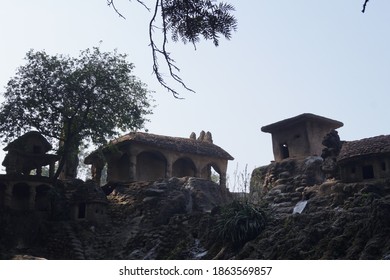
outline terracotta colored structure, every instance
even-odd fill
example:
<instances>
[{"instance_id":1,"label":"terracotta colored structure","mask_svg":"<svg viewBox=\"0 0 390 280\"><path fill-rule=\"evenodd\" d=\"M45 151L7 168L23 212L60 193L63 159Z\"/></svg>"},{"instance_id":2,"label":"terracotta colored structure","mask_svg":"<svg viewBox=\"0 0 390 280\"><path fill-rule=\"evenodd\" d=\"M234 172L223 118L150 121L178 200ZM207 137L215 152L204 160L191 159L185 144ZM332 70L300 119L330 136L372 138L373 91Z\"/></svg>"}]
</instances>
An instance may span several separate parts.
<instances>
[{"instance_id":1,"label":"terracotta colored structure","mask_svg":"<svg viewBox=\"0 0 390 280\"><path fill-rule=\"evenodd\" d=\"M233 160L233 157L221 148L212 143L211 133L201 133L197 140L195 134L191 134L190 138L184 138L165 136L139 132L132 132L114 140L107 146L89 155L85 160L85 164L92 164L92 175L94 180L100 183L103 168L107 163L107 181L144 181L157 180L163 178L189 176L210 179L212 167L220 176L220 184L225 187L228 160Z\"/></svg>"},{"instance_id":2,"label":"terracotta colored structure","mask_svg":"<svg viewBox=\"0 0 390 280\"><path fill-rule=\"evenodd\" d=\"M390 135L383 135L354 141L344 142L337 160L339 166L341 179L346 182L357 182L365 180L390 178Z\"/></svg>"},{"instance_id":3,"label":"terracotta colored structure","mask_svg":"<svg viewBox=\"0 0 390 280\"><path fill-rule=\"evenodd\" d=\"M322 143L324 136L332 130L343 126L343 123L335 120L330 119L320 116L308 113L306 113L262 127L261 130L272 134L272 138L273 152L275 161L281 161L287 158L304 158L310 156L320 156L324 147Z\"/></svg>"}]
</instances>

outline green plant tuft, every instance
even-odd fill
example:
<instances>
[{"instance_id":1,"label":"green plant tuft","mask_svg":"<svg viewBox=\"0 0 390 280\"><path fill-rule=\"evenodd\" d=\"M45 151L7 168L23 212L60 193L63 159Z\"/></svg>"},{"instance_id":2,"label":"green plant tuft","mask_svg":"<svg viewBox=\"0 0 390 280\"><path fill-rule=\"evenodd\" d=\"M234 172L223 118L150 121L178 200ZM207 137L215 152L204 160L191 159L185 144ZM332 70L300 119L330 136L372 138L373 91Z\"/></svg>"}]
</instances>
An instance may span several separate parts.
<instances>
[{"instance_id":1,"label":"green plant tuft","mask_svg":"<svg viewBox=\"0 0 390 280\"><path fill-rule=\"evenodd\" d=\"M221 210L221 214L216 224L215 229L219 236L223 241L231 244L235 247L240 246L249 241L257 237L265 227L266 223L266 217L264 211L252 204L248 202L233 201L233 202L225 206Z\"/></svg>"}]
</instances>

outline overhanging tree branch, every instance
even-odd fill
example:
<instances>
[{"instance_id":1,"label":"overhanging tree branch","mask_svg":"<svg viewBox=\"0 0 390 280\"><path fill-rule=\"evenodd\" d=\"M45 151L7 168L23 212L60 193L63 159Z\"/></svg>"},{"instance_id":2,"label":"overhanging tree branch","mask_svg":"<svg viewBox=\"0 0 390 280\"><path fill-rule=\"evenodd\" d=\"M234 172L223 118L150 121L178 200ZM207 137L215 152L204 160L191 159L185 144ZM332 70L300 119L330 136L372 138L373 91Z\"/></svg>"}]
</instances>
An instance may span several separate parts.
<instances>
[{"instance_id":1,"label":"overhanging tree branch","mask_svg":"<svg viewBox=\"0 0 390 280\"><path fill-rule=\"evenodd\" d=\"M369 1L370 0L365 0L364 4L363 5L362 13L365 13L366 8L367 4Z\"/></svg>"},{"instance_id":2,"label":"overhanging tree branch","mask_svg":"<svg viewBox=\"0 0 390 280\"><path fill-rule=\"evenodd\" d=\"M159 83L177 98L179 98L179 92L172 87L166 82L160 69L159 58L162 59L167 67L170 78L172 78L174 82L178 83L187 90L193 92L183 81L178 73L180 71L167 48L168 42L168 32L174 42L181 41L184 43L191 42L196 48L196 43L200 42L200 37L206 40L212 40L215 46L219 46L219 39L221 34L227 39L231 38L232 31L235 31L237 27L237 22L231 11L235 10L232 5L215 0L155 0L155 5L153 11L147 7L143 1L138 0L136 1L152 12L151 19L149 23L149 46L152 52L153 67L153 73L156 77ZM107 0L108 7L110 5L120 17L125 18L119 11L115 5L114 0ZM154 29L159 29L162 35L161 42L156 43ZM157 22L160 14L161 24Z\"/></svg>"},{"instance_id":3,"label":"overhanging tree branch","mask_svg":"<svg viewBox=\"0 0 390 280\"><path fill-rule=\"evenodd\" d=\"M161 0L156 2L155 10L152 18L149 25L149 33L150 45L152 50L153 64L153 71L156 77L160 84L170 92L172 93L175 98L179 98L179 93L171 87L167 85L159 70L158 58L158 54L163 56L167 65L171 77L177 82L182 85L185 89L189 91L194 92L192 89L188 88L179 76L175 72L175 71L179 72L181 70L175 65L175 61L171 57L166 47L168 42L167 37L167 29L166 25L163 0ZM163 22L163 29L162 27L163 38L162 49L158 48L155 43L153 35L154 29L154 23L156 19L160 6Z\"/></svg>"},{"instance_id":4,"label":"overhanging tree branch","mask_svg":"<svg viewBox=\"0 0 390 280\"><path fill-rule=\"evenodd\" d=\"M119 11L116 6L114 2L114 0L107 0L107 4L110 8L111 6L117 14L124 19L126 19ZM139 0L136 1L143 6L149 11L150 11L150 9L143 1ZM130 1L132 0L128 0Z\"/></svg>"}]
</instances>

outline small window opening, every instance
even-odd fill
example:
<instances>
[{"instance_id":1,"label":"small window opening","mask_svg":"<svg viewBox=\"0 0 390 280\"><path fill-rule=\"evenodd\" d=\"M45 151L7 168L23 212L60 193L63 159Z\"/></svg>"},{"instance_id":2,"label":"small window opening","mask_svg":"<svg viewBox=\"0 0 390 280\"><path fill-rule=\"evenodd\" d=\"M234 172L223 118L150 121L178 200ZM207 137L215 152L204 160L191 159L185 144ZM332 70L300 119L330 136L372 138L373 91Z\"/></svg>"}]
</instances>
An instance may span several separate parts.
<instances>
[{"instance_id":1,"label":"small window opening","mask_svg":"<svg viewBox=\"0 0 390 280\"><path fill-rule=\"evenodd\" d=\"M363 179L370 179L374 178L374 173L373 166L371 165L365 165L367 166L363 166L362 170L363 174Z\"/></svg>"},{"instance_id":2,"label":"small window opening","mask_svg":"<svg viewBox=\"0 0 390 280\"><path fill-rule=\"evenodd\" d=\"M383 162L382 161L381 166L382 171L386 171L387 167L386 168L386 164L387 163Z\"/></svg>"},{"instance_id":3,"label":"small window opening","mask_svg":"<svg viewBox=\"0 0 390 280\"><path fill-rule=\"evenodd\" d=\"M354 174L356 173L356 167L354 166L352 167L351 168L351 173Z\"/></svg>"},{"instance_id":4,"label":"small window opening","mask_svg":"<svg viewBox=\"0 0 390 280\"><path fill-rule=\"evenodd\" d=\"M78 218L81 219L85 218L86 210L86 204L84 203L79 203L78 208Z\"/></svg>"},{"instance_id":5,"label":"small window opening","mask_svg":"<svg viewBox=\"0 0 390 280\"><path fill-rule=\"evenodd\" d=\"M289 158L290 154L289 156L289 149L287 144L285 143L284 143L280 145L282 157L284 159Z\"/></svg>"}]
</instances>

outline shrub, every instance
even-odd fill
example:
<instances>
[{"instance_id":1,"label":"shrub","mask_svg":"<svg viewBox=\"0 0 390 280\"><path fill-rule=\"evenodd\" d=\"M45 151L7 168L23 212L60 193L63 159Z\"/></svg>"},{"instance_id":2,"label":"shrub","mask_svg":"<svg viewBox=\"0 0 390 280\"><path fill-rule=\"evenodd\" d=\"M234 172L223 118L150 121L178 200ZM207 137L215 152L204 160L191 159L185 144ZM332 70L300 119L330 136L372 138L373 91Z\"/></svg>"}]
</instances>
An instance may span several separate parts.
<instances>
[{"instance_id":1,"label":"shrub","mask_svg":"<svg viewBox=\"0 0 390 280\"><path fill-rule=\"evenodd\" d=\"M215 229L217 232L219 237L225 242L231 243L235 247L240 246L258 236L265 227L266 222L265 213L259 208L247 202L235 201L225 206L221 210L221 214L216 224Z\"/></svg>"}]
</instances>

